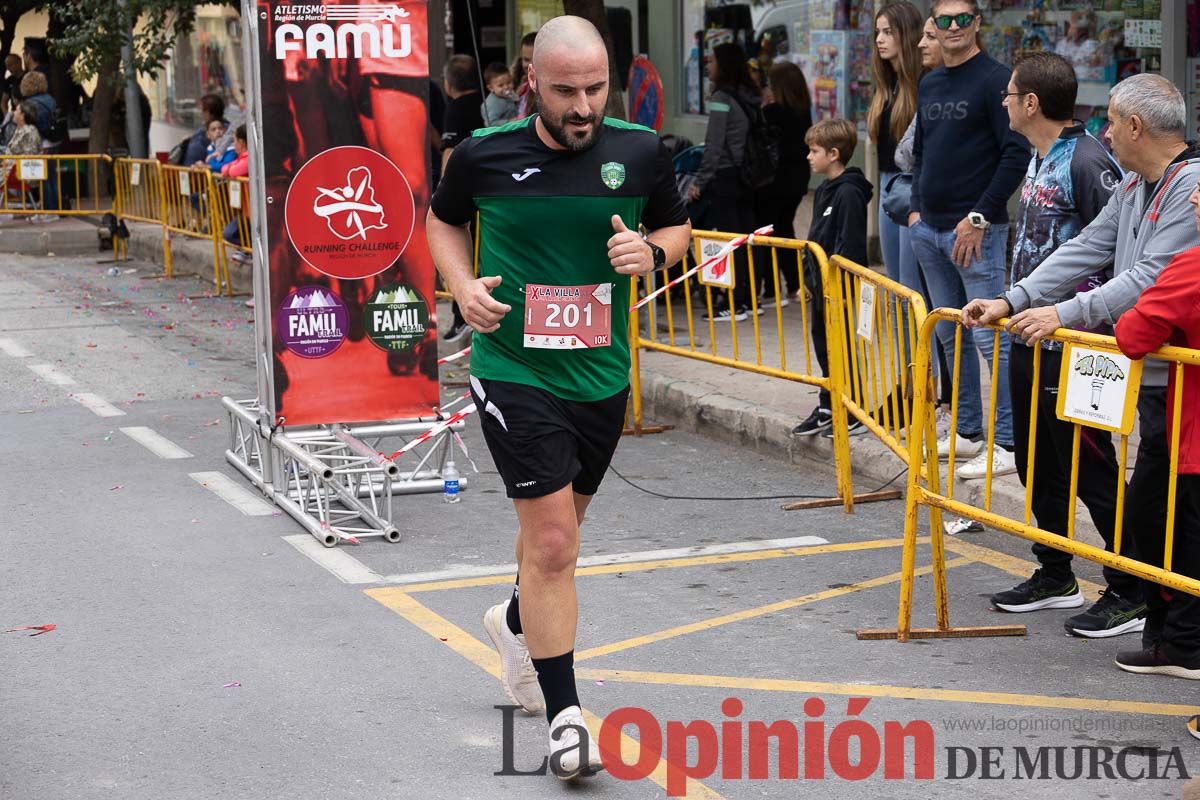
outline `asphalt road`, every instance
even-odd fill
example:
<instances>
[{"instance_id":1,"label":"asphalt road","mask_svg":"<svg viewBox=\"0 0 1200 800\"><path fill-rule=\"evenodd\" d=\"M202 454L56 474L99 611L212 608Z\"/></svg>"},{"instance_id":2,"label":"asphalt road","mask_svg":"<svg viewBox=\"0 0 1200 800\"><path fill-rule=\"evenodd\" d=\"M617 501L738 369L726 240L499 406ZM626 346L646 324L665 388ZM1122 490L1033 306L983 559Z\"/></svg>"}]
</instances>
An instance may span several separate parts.
<instances>
[{"instance_id":1,"label":"asphalt road","mask_svg":"<svg viewBox=\"0 0 1200 800\"><path fill-rule=\"evenodd\" d=\"M578 662L582 701L599 719L622 707L650 765L655 729L671 764L645 780L607 775L571 788L543 775L505 775L504 700L481 623L482 611L507 595L515 519L474 423L464 437L480 470L460 505L446 506L437 495L396 500L403 541L339 547L371 582L345 583L293 544L301 529L285 515L243 513L192 476L217 471L248 487L222 459L230 431L218 398L253 396L252 313L238 300L206 297L197 282L149 280L146 265L110 278L94 259L7 257L0 273L0 455L7 477L0 488L0 630L54 624L56 628L0 633L0 799L9 800L240 798L662 798L686 770L708 774L686 787L690 797L880 797L1179 798L1182 773L1200 773L1200 755L1182 725L1199 698L1194 683L1120 674L1110 659L1135 638L1083 642L1062 634L1063 611L1008 618L987 610L987 594L1018 582L1029 569L1025 545L990 533L951 543L951 614L956 625L1028 624L1027 637L908 642L857 642L854 630L895 625L903 507L896 502L861 507L852 517L833 509L784 513L778 500L729 500L731 496L829 495L834 481L824 465L788 466L725 444L677 432L623 441L614 465L635 486L610 473L583 531ZM545 722L519 714L511 723L511 770L534 771L544 755ZM768 747L767 777L754 777L757 758L744 752L759 723L776 723L786 745ZM918 625L933 622L927 576L916 590ZM167 445L132 428L147 428L188 455L163 459ZM798 755L798 780L786 778L789 751ZM658 494L726 499L663 499Z\"/></svg>"}]
</instances>

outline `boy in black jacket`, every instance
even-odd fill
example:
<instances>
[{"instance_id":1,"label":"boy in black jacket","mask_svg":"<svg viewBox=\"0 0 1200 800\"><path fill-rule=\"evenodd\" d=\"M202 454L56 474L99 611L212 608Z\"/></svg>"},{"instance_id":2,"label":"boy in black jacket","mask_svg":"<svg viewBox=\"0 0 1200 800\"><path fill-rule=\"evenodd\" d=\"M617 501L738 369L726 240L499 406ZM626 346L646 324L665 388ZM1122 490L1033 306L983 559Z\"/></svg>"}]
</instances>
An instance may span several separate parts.
<instances>
[{"instance_id":1,"label":"boy in black jacket","mask_svg":"<svg viewBox=\"0 0 1200 800\"><path fill-rule=\"evenodd\" d=\"M813 217L808 236L809 240L821 246L829 258L838 255L861 265L867 264L867 208L873 194L873 187L858 167L846 167L858 143L854 124L844 119L828 119L815 123L804 137L809 149L808 160L814 172L824 176L825 180L815 191L813 205ZM812 298L811 332L818 362L825 376L829 375L823 287L819 265L805 251L805 284ZM818 407L792 431L794 435L810 435L829 430L832 424L831 402L828 391L821 390ZM852 419L850 425L852 430L862 424Z\"/></svg>"}]
</instances>

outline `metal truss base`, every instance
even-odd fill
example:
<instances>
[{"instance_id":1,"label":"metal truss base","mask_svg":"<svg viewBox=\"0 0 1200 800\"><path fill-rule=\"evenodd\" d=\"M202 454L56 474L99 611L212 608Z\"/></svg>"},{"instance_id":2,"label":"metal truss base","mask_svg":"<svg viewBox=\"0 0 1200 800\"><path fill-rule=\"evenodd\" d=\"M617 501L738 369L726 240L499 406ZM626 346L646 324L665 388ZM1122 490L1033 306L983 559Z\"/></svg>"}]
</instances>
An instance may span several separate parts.
<instances>
[{"instance_id":1,"label":"metal truss base","mask_svg":"<svg viewBox=\"0 0 1200 800\"><path fill-rule=\"evenodd\" d=\"M328 548L344 541L357 544L364 537L381 537L390 542L399 542L402 534L394 522L392 501L395 496L443 491L442 470L450 456L454 435L466 427L461 420L404 454L415 466L407 473L382 453L393 452L429 431L435 421L419 421L349 426L334 424L273 431L264 425L257 400L239 401L225 396L222 401L229 418L231 438L225 459L266 496ZM467 477L460 477L460 488L467 488Z\"/></svg>"}]
</instances>

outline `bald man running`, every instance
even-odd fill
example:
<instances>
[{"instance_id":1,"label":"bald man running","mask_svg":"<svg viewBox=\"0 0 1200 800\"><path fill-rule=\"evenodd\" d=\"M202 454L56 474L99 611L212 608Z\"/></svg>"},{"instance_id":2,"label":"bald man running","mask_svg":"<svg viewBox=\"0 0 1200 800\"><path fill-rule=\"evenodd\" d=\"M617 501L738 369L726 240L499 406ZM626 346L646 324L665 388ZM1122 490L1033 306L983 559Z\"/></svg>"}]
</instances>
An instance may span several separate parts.
<instances>
[{"instance_id":1,"label":"bald man running","mask_svg":"<svg viewBox=\"0 0 1200 800\"><path fill-rule=\"evenodd\" d=\"M549 724L550 768L563 780L601 769L598 751L583 722L573 669L577 611L574 571L579 550L579 527L620 439L629 387L628 309L631 277L680 260L689 245L690 227L668 154L652 129L603 117L609 91L607 50L595 28L581 17L563 16L547 22L537 34L529 80L540 114L499 127L482 129L456 148L432 202L426 225L434 261L474 331L471 385L485 439L517 512L519 526L515 544L520 592L486 612L484 626L501 656L503 685L509 697L532 714L544 710ZM480 214L480 277L474 277L469 222ZM651 232L645 238L637 232L640 222Z\"/></svg>"}]
</instances>

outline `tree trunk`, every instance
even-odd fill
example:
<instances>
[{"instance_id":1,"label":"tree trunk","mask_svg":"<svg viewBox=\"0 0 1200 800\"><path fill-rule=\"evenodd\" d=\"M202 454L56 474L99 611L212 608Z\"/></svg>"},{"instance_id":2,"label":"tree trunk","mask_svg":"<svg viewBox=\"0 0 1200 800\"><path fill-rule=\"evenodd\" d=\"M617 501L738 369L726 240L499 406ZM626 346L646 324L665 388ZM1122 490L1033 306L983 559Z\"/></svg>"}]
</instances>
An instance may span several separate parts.
<instances>
[{"instance_id":1,"label":"tree trunk","mask_svg":"<svg viewBox=\"0 0 1200 800\"><path fill-rule=\"evenodd\" d=\"M105 153L109 149L110 129L113 105L117 92L120 88L120 64L119 57L107 56L97 76L97 83L92 99L92 115L89 136L88 153Z\"/></svg>"},{"instance_id":2,"label":"tree trunk","mask_svg":"<svg viewBox=\"0 0 1200 800\"><path fill-rule=\"evenodd\" d=\"M623 120L627 119L627 111L621 86L621 78L618 72L612 44L611 36L604 8L603 0L563 0L564 13L585 18L595 26L603 38L608 53L610 90L605 115L611 117Z\"/></svg>"}]
</instances>

